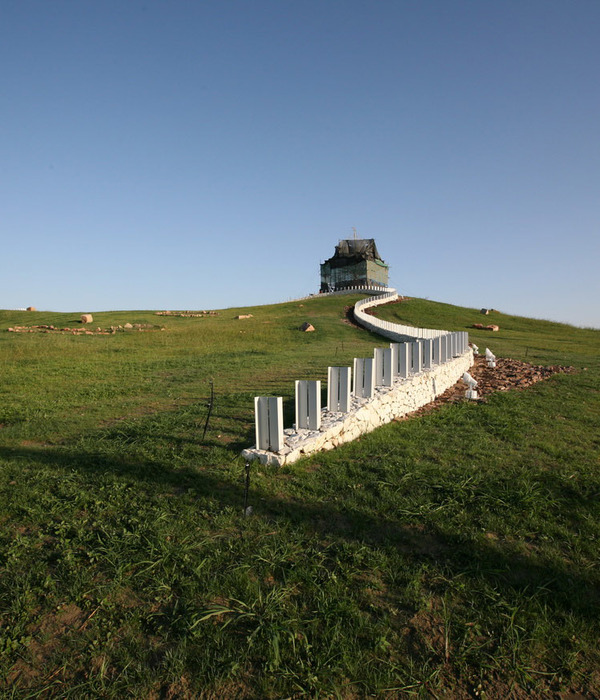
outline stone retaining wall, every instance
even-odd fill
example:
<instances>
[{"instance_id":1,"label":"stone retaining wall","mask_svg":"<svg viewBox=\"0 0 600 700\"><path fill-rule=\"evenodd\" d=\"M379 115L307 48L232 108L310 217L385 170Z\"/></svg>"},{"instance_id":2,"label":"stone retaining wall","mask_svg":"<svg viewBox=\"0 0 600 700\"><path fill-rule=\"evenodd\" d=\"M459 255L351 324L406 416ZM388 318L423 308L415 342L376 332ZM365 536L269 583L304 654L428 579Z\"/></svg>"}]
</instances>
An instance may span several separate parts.
<instances>
[{"instance_id":1,"label":"stone retaining wall","mask_svg":"<svg viewBox=\"0 0 600 700\"><path fill-rule=\"evenodd\" d=\"M396 377L392 387L377 387L372 399L351 398L351 405L349 413L330 413L325 408L322 412L321 429L318 431L289 429L285 430L285 445L278 453L255 449L245 449L241 455L248 460L259 460L264 464L280 466L294 462L300 458L315 452L332 449L393 420L412 412L432 401L460 379L474 362L473 351L470 349L464 354L431 369L405 379Z\"/></svg>"},{"instance_id":2,"label":"stone retaining wall","mask_svg":"<svg viewBox=\"0 0 600 700\"><path fill-rule=\"evenodd\" d=\"M416 372L405 379L396 375L391 386L376 386L372 398L363 398L351 395L349 412L336 413L323 409L320 415L320 430L311 430L294 428L281 431L281 405L278 410L277 437L272 442L270 437L259 442L259 426L264 424L257 419L257 444L275 446L276 452L254 448L242 450L242 456L249 460L259 460L264 464L281 466L295 461L302 457L318 451L332 449L391 421L414 411L430 402L457 382L474 363L474 353L470 348L465 352L422 371L420 363L412 369ZM456 334L449 334L445 331L412 327L381 320L365 313L365 309L397 299L398 295L394 288L377 288L375 295L360 301L354 307L355 318L364 327L396 342L423 340L429 340L446 335L449 343L441 348L466 347L466 341L455 346ZM265 417L265 424L271 430L272 420ZM359 288L355 291L376 291L368 288ZM447 356L444 349L442 357Z\"/></svg>"}]
</instances>

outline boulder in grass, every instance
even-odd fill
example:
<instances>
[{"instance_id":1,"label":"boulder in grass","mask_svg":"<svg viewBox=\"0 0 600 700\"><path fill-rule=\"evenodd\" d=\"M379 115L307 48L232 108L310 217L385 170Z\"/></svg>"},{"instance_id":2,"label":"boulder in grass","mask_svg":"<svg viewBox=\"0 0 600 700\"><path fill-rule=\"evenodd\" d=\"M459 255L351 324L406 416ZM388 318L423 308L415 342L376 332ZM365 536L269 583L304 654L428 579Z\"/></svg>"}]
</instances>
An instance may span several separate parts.
<instances>
[{"instance_id":1,"label":"boulder in grass","mask_svg":"<svg viewBox=\"0 0 600 700\"><path fill-rule=\"evenodd\" d=\"M485 326L485 328L486 330L495 331L493 332L498 331L500 330L498 325L492 324Z\"/></svg>"},{"instance_id":2,"label":"boulder in grass","mask_svg":"<svg viewBox=\"0 0 600 700\"><path fill-rule=\"evenodd\" d=\"M300 328L301 331L306 332L313 332L316 330L313 325L307 322L305 322Z\"/></svg>"},{"instance_id":3,"label":"boulder in grass","mask_svg":"<svg viewBox=\"0 0 600 700\"><path fill-rule=\"evenodd\" d=\"M85 324L93 322L93 316L90 314L82 314L81 317L81 324Z\"/></svg>"},{"instance_id":4,"label":"boulder in grass","mask_svg":"<svg viewBox=\"0 0 600 700\"><path fill-rule=\"evenodd\" d=\"M251 314L242 314L235 317L236 320L239 320L251 318L254 316Z\"/></svg>"},{"instance_id":5,"label":"boulder in grass","mask_svg":"<svg viewBox=\"0 0 600 700\"><path fill-rule=\"evenodd\" d=\"M27 311L36 311L36 308L32 306L26 308Z\"/></svg>"}]
</instances>

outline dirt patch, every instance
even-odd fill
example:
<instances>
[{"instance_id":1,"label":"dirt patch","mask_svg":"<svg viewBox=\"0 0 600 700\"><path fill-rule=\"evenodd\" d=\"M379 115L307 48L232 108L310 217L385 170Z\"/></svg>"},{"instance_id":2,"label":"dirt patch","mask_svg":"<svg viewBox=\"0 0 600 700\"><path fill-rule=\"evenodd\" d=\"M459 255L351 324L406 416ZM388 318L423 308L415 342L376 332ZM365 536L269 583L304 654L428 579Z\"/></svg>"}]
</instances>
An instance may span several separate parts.
<instances>
[{"instance_id":1,"label":"dirt patch","mask_svg":"<svg viewBox=\"0 0 600 700\"><path fill-rule=\"evenodd\" d=\"M355 328L360 330L364 330L364 328L358 324L356 322L354 315L354 306L344 306L344 316L341 320L342 322Z\"/></svg>"},{"instance_id":2,"label":"dirt patch","mask_svg":"<svg viewBox=\"0 0 600 700\"><path fill-rule=\"evenodd\" d=\"M52 667L52 659L63 644L63 640L70 632L82 629L86 621L86 614L76 605L72 603L63 606L55 612L44 616L41 620L30 627L28 631L31 635L31 640L28 645L26 654L14 664L7 678L8 685L26 688L44 678L44 680L49 680L52 674L48 677L44 677L44 673Z\"/></svg>"}]
</instances>

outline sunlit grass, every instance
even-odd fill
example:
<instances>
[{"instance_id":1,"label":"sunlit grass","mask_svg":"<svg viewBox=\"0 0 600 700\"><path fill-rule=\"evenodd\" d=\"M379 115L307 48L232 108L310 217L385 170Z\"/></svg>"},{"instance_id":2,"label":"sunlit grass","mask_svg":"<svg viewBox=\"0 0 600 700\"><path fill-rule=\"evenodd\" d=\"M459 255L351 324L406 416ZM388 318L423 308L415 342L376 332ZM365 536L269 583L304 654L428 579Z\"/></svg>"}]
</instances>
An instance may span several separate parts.
<instances>
[{"instance_id":1,"label":"sunlit grass","mask_svg":"<svg viewBox=\"0 0 600 700\"><path fill-rule=\"evenodd\" d=\"M253 442L252 396L265 393L283 395L290 409L294 378L325 378L328 364L346 364L387 342L343 322L345 307L357 298L334 297L249 309L230 309L202 319L167 318L141 311L94 314L94 326L158 322L166 331L99 336L21 335L3 332L14 324L73 324L78 315L0 312L0 522L0 665L3 693L18 697L203 697L238 698L403 696L504 697L511 686L524 695L548 696L562 689L594 696L599 693L600 432L599 332L507 316L483 317L477 311L419 300L379 309L379 315L416 325L462 330L484 318L501 326L500 333L472 332L479 346L534 363L575 365L577 373L558 375L525 391L498 393L483 404L458 403L412 420L393 423L335 451L319 454L283 469L252 466L249 500L253 516L243 518L245 469L238 452ZM206 440L202 440L212 379L217 394ZM308 319L318 332L303 335L296 329ZM252 319L234 320L239 313L253 313Z\"/></svg>"}]
</instances>

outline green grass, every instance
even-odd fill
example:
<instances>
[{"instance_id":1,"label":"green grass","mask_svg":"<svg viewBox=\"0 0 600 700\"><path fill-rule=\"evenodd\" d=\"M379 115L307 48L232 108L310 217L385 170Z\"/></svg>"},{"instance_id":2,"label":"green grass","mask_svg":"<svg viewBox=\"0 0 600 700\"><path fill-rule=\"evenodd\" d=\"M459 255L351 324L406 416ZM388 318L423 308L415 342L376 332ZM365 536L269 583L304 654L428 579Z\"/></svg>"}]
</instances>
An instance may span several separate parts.
<instances>
[{"instance_id":1,"label":"green grass","mask_svg":"<svg viewBox=\"0 0 600 700\"><path fill-rule=\"evenodd\" d=\"M328 364L347 364L387 341L343 323L344 308L360 297L322 298L267 307L224 310L217 316L195 319L160 317L146 311L94 313L94 328L131 322L165 325L166 331L95 336L5 333L8 326L37 324L74 325L77 314L0 312L0 693L7 697L208 698L361 697L545 697L560 691L600 694L600 469L600 332L495 313L485 319L500 326L500 333L472 331L472 340L498 354L541 364L569 364L578 368L521 392L501 392L482 404L448 404L436 412L389 425L335 451L320 454L283 469L252 466L249 500L254 514L243 519L244 467L238 451L253 443L253 395L283 395L290 425L294 378L325 378ZM378 308L381 318L459 331L485 318L476 311L420 300ZM202 440L212 379L216 400L206 438ZM303 334L296 329L308 319L318 332ZM252 319L233 320L239 312L254 314Z\"/></svg>"}]
</instances>

